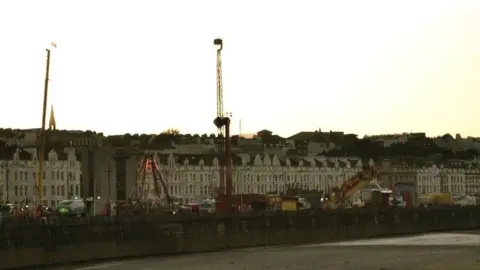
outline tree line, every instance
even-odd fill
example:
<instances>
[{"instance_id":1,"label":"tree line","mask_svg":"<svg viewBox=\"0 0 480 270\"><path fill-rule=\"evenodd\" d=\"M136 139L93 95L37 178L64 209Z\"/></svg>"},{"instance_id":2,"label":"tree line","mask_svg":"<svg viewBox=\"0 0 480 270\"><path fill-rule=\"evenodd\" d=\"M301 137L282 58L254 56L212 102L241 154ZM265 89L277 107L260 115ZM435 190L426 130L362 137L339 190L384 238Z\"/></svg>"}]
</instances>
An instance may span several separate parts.
<instances>
[{"instance_id":1,"label":"tree line","mask_svg":"<svg viewBox=\"0 0 480 270\"><path fill-rule=\"evenodd\" d=\"M444 159L460 159L469 160L479 156L479 151L472 148L463 149L459 147L455 148L448 148L440 147L434 142L434 138L422 138L418 139L411 139L404 143L396 143L386 147L368 139L357 139L352 145L343 147L329 151L326 155L333 156L358 156L368 158L378 159L382 157L400 156L405 157L431 158Z\"/></svg>"},{"instance_id":2,"label":"tree line","mask_svg":"<svg viewBox=\"0 0 480 270\"><path fill-rule=\"evenodd\" d=\"M473 148L467 149L459 147L460 146L449 133L439 137L433 138L422 136L411 138L405 143L398 143L385 147L377 142L368 138L357 138L351 143L335 148L324 154L328 156L356 156L377 159L384 157L397 156L426 158L457 159L472 159L479 156L479 151ZM116 147L137 146L141 148L155 147L156 148L168 147L173 144L196 143L218 142L217 139L224 137L213 133L209 134L182 134L177 128L169 128L157 134L128 134L119 135L105 136L101 133L96 133L88 130L86 133L91 133L102 137L103 145L107 147ZM262 144L269 145L286 145L286 139L274 134L270 132L264 132L257 138ZM19 134L17 130L7 129L0 129L0 134L5 138L14 136L18 138ZM450 148L440 147L434 141L439 140L446 142L452 142L453 147ZM238 135L232 136L232 144L237 146L240 139ZM292 155L299 154L305 154L300 150L292 149L287 153ZM0 148L6 148L5 142L0 139Z\"/></svg>"}]
</instances>

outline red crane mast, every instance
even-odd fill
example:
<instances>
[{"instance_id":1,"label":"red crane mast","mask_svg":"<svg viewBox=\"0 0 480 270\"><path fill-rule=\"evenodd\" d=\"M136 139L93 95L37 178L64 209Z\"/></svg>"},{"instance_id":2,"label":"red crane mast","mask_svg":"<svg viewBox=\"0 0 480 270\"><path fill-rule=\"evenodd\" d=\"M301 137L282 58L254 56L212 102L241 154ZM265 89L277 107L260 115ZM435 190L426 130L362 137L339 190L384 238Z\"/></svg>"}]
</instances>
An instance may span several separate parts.
<instances>
[{"instance_id":1,"label":"red crane mast","mask_svg":"<svg viewBox=\"0 0 480 270\"><path fill-rule=\"evenodd\" d=\"M232 180L230 138L230 118L223 113L223 96L222 73L222 67L221 54L223 47L223 40L218 38L214 40L214 45L217 46L217 65L216 69L217 85L217 116L214 120L214 124L218 129L218 150L221 156L219 167L220 185L219 196L220 202L216 203L225 204L229 207L227 211L231 210ZM221 200L226 200L225 202L221 202Z\"/></svg>"}]
</instances>

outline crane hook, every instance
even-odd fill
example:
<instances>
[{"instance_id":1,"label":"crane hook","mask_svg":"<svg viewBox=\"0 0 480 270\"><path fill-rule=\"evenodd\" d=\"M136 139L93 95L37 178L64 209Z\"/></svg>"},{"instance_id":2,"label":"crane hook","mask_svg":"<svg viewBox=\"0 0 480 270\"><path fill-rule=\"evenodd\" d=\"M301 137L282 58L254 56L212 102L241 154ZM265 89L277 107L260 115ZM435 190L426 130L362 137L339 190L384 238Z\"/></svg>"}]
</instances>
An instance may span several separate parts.
<instances>
[{"instance_id":1,"label":"crane hook","mask_svg":"<svg viewBox=\"0 0 480 270\"><path fill-rule=\"evenodd\" d=\"M219 46L219 49L218 47L217 51L221 51L223 48L223 40L219 38L215 39L214 40L214 45Z\"/></svg>"}]
</instances>

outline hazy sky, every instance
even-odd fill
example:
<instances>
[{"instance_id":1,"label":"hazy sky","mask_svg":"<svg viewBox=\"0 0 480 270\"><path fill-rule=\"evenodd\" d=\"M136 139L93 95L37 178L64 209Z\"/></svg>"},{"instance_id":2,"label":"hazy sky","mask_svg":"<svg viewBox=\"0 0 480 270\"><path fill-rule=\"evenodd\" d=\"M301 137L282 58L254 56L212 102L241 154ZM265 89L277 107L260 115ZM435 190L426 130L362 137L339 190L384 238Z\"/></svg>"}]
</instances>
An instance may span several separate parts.
<instances>
[{"instance_id":1,"label":"hazy sky","mask_svg":"<svg viewBox=\"0 0 480 270\"><path fill-rule=\"evenodd\" d=\"M146 1L42 1L0 0L0 126L22 128L40 127L46 55L45 48L54 40L59 47L52 51L49 102L54 104L58 129L91 129L109 134L124 133L157 133L172 126L186 133L211 133L217 131L212 122L216 114L216 54L212 39L222 36L225 45L223 51L224 111L233 113L232 133L237 133L242 118L242 132L249 133L265 128L286 136L301 130L342 130L363 135L409 131L423 131L435 135L449 132L479 136L480 94L480 0L422 1L286 1L276 0L210 1L206 0Z\"/></svg>"}]
</instances>

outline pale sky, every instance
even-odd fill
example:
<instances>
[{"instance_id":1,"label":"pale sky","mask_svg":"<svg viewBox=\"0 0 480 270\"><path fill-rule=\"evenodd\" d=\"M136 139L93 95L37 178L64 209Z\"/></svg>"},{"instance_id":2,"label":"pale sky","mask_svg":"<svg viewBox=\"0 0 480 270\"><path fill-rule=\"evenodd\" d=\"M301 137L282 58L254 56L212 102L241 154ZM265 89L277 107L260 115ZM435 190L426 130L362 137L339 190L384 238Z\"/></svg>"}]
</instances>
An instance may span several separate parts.
<instances>
[{"instance_id":1,"label":"pale sky","mask_svg":"<svg viewBox=\"0 0 480 270\"><path fill-rule=\"evenodd\" d=\"M361 135L415 131L435 135L447 133L480 136L480 126L477 122L480 112L480 0L422 1L337 1L227 0L85 1L42 1L0 0L0 127L31 128L40 126L46 55L45 49L52 40L59 46L52 51L49 104L54 103L57 127L61 129L89 129L109 134L128 133L158 133L167 128L177 128L183 133L212 133L217 131L212 122L216 114L216 52L212 39L219 37L224 39L223 61L224 111L233 113L232 132L237 134L241 118L243 133L255 132L265 128L284 136L290 136L298 131L341 130Z\"/></svg>"}]
</instances>

